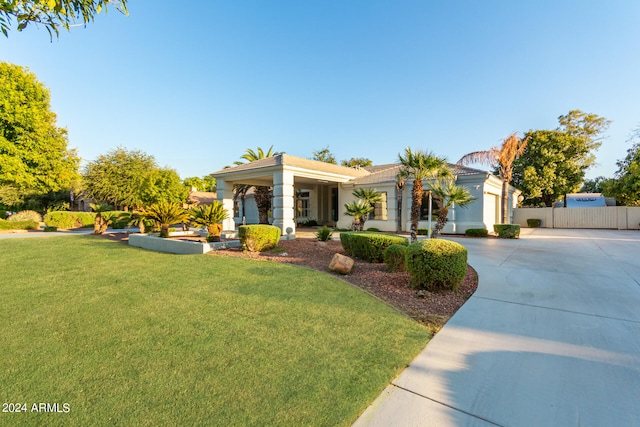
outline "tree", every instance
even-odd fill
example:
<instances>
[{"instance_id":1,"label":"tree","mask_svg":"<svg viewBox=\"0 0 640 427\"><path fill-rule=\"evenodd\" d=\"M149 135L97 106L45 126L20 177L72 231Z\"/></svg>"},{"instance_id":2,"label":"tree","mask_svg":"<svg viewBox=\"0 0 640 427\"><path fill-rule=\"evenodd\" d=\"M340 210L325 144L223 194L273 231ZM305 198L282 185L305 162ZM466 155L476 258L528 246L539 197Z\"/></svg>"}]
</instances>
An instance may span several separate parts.
<instances>
[{"instance_id":1,"label":"tree","mask_svg":"<svg viewBox=\"0 0 640 427\"><path fill-rule=\"evenodd\" d=\"M447 180L445 181L437 181L429 186L431 190L441 201L442 205L438 212L438 218L431 237L436 238L439 236L447 222L449 210L452 206L457 205L462 208L466 207L473 202L476 198L472 196L467 188L456 185L453 180Z\"/></svg>"},{"instance_id":2,"label":"tree","mask_svg":"<svg viewBox=\"0 0 640 427\"><path fill-rule=\"evenodd\" d=\"M216 242L220 241L220 237L222 229L222 222L230 216L224 208L221 202L216 200L211 204L197 207L190 211L190 222L195 225L199 226L206 227L208 232L207 240Z\"/></svg>"},{"instance_id":3,"label":"tree","mask_svg":"<svg viewBox=\"0 0 640 427\"><path fill-rule=\"evenodd\" d=\"M126 6L127 0L114 1L110 0L14 0L0 2L0 30L7 38L12 19L16 19L18 25L16 30L21 31L31 23L44 25L52 38L54 33L59 36L59 26L69 31L72 26L86 24L93 21L95 16L104 9L106 14L109 5L113 5L115 9L124 14L128 14Z\"/></svg>"},{"instance_id":4,"label":"tree","mask_svg":"<svg viewBox=\"0 0 640 427\"><path fill-rule=\"evenodd\" d=\"M271 208L271 188L268 186L254 186L255 190L254 194L255 200L258 210L260 224L268 224L268 212ZM251 149L246 149L244 154L240 157L248 162L252 162L266 158L279 155L281 153L273 151L273 146L271 146L266 153L259 146L256 152ZM235 165L243 164L243 162L237 161Z\"/></svg>"},{"instance_id":5,"label":"tree","mask_svg":"<svg viewBox=\"0 0 640 427\"><path fill-rule=\"evenodd\" d=\"M216 185L216 180L212 176L208 175L201 178L199 177L188 177L183 180L183 185L189 189L195 186L196 191L211 192L215 191Z\"/></svg>"},{"instance_id":6,"label":"tree","mask_svg":"<svg viewBox=\"0 0 640 427\"><path fill-rule=\"evenodd\" d=\"M602 139L601 135L609 126L611 121L592 113L585 113L580 110L570 110L569 114L558 116L559 126L557 130L568 133L573 136L581 137L585 139L588 147L591 151L597 149L602 144L598 141Z\"/></svg>"},{"instance_id":7,"label":"tree","mask_svg":"<svg viewBox=\"0 0 640 427\"><path fill-rule=\"evenodd\" d=\"M347 167L367 167L372 166L372 162L370 159L364 158L352 158L348 160L343 160L341 161L341 165Z\"/></svg>"},{"instance_id":8,"label":"tree","mask_svg":"<svg viewBox=\"0 0 640 427\"><path fill-rule=\"evenodd\" d=\"M180 206L179 204L170 202L163 201L151 205L141 213L142 216L160 225L160 237L169 237L169 228L171 224L183 223L189 219L189 213Z\"/></svg>"},{"instance_id":9,"label":"tree","mask_svg":"<svg viewBox=\"0 0 640 427\"><path fill-rule=\"evenodd\" d=\"M581 187L580 192L589 193L603 193L603 185L608 179L602 176L599 176L593 179L588 179L583 182Z\"/></svg>"},{"instance_id":10,"label":"tree","mask_svg":"<svg viewBox=\"0 0 640 427\"><path fill-rule=\"evenodd\" d=\"M591 163L589 159L592 145L583 137L556 130L539 130L527 132L529 142L523 155L516 160L513 165L513 185L522 190L525 205L536 206L543 205L549 207L566 194L578 191L584 179L585 172Z\"/></svg>"},{"instance_id":11,"label":"tree","mask_svg":"<svg viewBox=\"0 0 640 427\"><path fill-rule=\"evenodd\" d=\"M51 111L49 90L37 80L36 76L25 68L4 62L0 62L0 203L9 206L19 206L27 199L32 198L39 199L58 192L66 192L67 197L72 184L78 179L79 158L74 150L68 148L67 130L57 126L55 113Z\"/></svg>"},{"instance_id":12,"label":"tree","mask_svg":"<svg viewBox=\"0 0 640 427\"><path fill-rule=\"evenodd\" d=\"M143 205L148 205L162 201L172 202L180 204L186 202L189 195L189 189L183 185L183 181L175 170L168 168L157 168L152 170L146 175L144 180L140 189L140 198Z\"/></svg>"},{"instance_id":13,"label":"tree","mask_svg":"<svg viewBox=\"0 0 640 427\"><path fill-rule=\"evenodd\" d=\"M330 151L328 146L320 150L314 150L312 159L315 160L332 164L337 164L337 163L334 156Z\"/></svg>"},{"instance_id":14,"label":"tree","mask_svg":"<svg viewBox=\"0 0 640 427\"><path fill-rule=\"evenodd\" d=\"M493 147L489 150L473 152L465 155L457 162L460 165L479 163L487 164L497 169L497 174L502 180L502 184L501 223L509 223L508 212L508 198L509 184L512 179L514 161L524 153L529 140L528 136L521 140L515 133L504 139L501 147Z\"/></svg>"},{"instance_id":15,"label":"tree","mask_svg":"<svg viewBox=\"0 0 640 427\"><path fill-rule=\"evenodd\" d=\"M451 171L444 157L439 157L430 152L418 150L413 151L407 147L403 156L399 153L398 158L402 166L401 175L403 179L413 179L411 214L411 224L410 231L412 243L417 241L417 232L424 189L422 181L426 179L444 178L451 176Z\"/></svg>"},{"instance_id":16,"label":"tree","mask_svg":"<svg viewBox=\"0 0 640 427\"><path fill-rule=\"evenodd\" d=\"M96 160L87 164L83 174L83 188L88 197L96 201L110 204L117 207L121 207L126 210L130 207L141 208L144 203L141 189L148 184L149 176L157 167L154 157L138 150L129 151L121 146L103 155L98 156Z\"/></svg>"},{"instance_id":17,"label":"tree","mask_svg":"<svg viewBox=\"0 0 640 427\"><path fill-rule=\"evenodd\" d=\"M371 212L373 212L375 208L375 203L379 202L383 200L381 193L374 189L362 188L358 188L352 192L352 195L358 199L358 200L348 204L345 203L346 215L354 217L354 223L352 228L356 231L362 231L366 220Z\"/></svg>"},{"instance_id":18,"label":"tree","mask_svg":"<svg viewBox=\"0 0 640 427\"><path fill-rule=\"evenodd\" d=\"M606 196L615 197L618 204L629 206L640 206L640 128L639 126L628 140L633 145L627 150L627 154L624 159L617 162L618 169L614 179L606 181L602 184L603 192Z\"/></svg>"}]
</instances>

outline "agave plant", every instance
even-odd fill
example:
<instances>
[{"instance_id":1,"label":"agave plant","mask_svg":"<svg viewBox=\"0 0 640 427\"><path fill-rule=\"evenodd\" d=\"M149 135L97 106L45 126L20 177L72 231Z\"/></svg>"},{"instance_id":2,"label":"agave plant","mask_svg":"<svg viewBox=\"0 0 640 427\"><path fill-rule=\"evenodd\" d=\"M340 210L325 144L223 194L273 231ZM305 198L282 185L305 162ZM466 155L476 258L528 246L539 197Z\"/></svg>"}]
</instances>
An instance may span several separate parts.
<instances>
[{"instance_id":1,"label":"agave plant","mask_svg":"<svg viewBox=\"0 0 640 427\"><path fill-rule=\"evenodd\" d=\"M200 206L194 209L190 213L190 220L192 224L204 227L206 227L208 232L207 241L220 241L220 236L222 229L222 221L229 218L229 214L224 208L221 202L215 200L212 204Z\"/></svg>"},{"instance_id":2,"label":"agave plant","mask_svg":"<svg viewBox=\"0 0 640 427\"><path fill-rule=\"evenodd\" d=\"M143 217L149 219L160 225L160 237L168 237L169 233L169 228L171 224L180 223L185 221L189 218L189 214L179 204L170 202L163 201L150 205L147 209L139 214Z\"/></svg>"}]
</instances>

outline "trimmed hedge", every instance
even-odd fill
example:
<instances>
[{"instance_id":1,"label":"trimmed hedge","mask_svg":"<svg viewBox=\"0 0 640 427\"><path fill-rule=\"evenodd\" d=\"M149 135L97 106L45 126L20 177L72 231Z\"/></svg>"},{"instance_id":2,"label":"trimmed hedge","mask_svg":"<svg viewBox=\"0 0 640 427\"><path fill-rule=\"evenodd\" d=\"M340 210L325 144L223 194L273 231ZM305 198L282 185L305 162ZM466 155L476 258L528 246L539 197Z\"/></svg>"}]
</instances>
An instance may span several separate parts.
<instances>
[{"instance_id":1,"label":"trimmed hedge","mask_svg":"<svg viewBox=\"0 0 640 427\"><path fill-rule=\"evenodd\" d=\"M39 223L35 221L29 220L15 221L17 220L11 221L0 219L0 230L35 230L39 228Z\"/></svg>"},{"instance_id":2,"label":"trimmed hedge","mask_svg":"<svg viewBox=\"0 0 640 427\"><path fill-rule=\"evenodd\" d=\"M536 219L531 218L527 219L527 226L530 228L537 228L541 226L542 222L542 220L540 219Z\"/></svg>"},{"instance_id":3,"label":"trimmed hedge","mask_svg":"<svg viewBox=\"0 0 640 427\"><path fill-rule=\"evenodd\" d=\"M465 278L467 269L467 251L465 247L455 242L441 239L430 239L412 243L407 249L406 258L406 265L410 278L410 284L413 288L430 290L443 289L456 290Z\"/></svg>"},{"instance_id":4,"label":"trimmed hedge","mask_svg":"<svg viewBox=\"0 0 640 427\"><path fill-rule=\"evenodd\" d=\"M494 232L498 234L498 237L502 238L515 239L519 238L520 232L520 225L516 224L494 224L493 229L494 227Z\"/></svg>"},{"instance_id":5,"label":"trimmed hedge","mask_svg":"<svg viewBox=\"0 0 640 427\"><path fill-rule=\"evenodd\" d=\"M406 271L406 254L408 246L401 244L393 244L387 247L383 253L383 260L387 267L387 271L392 272L399 272Z\"/></svg>"},{"instance_id":6,"label":"trimmed hedge","mask_svg":"<svg viewBox=\"0 0 640 427\"><path fill-rule=\"evenodd\" d=\"M55 226L45 226L43 230L45 232L55 232L57 231L57 227Z\"/></svg>"},{"instance_id":7,"label":"trimmed hedge","mask_svg":"<svg viewBox=\"0 0 640 427\"><path fill-rule=\"evenodd\" d=\"M465 231L465 235L471 237L487 237L488 235L488 230L484 228L470 228Z\"/></svg>"},{"instance_id":8,"label":"trimmed hedge","mask_svg":"<svg viewBox=\"0 0 640 427\"><path fill-rule=\"evenodd\" d=\"M244 251L257 252L262 252L276 247L280 239L281 231L279 227L263 224L258 224L254 225L246 225L238 227L238 235Z\"/></svg>"},{"instance_id":9,"label":"trimmed hedge","mask_svg":"<svg viewBox=\"0 0 640 427\"><path fill-rule=\"evenodd\" d=\"M393 244L408 245L409 242L407 238L402 236L382 234L375 232L342 232L340 236L341 243L347 255L371 262L383 262L383 254L386 249Z\"/></svg>"},{"instance_id":10,"label":"trimmed hedge","mask_svg":"<svg viewBox=\"0 0 640 427\"><path fill-rule=\"evenodd\" d=\"M420 235L428 235L429 233L429 229L427 228L420 228L417 230L417 234Z\"/></svg>"},{"instance_id":11,"label":"trimmed hedge","mask_svg":"<svg viewBox=\"0 0 640 427\"><path fill-rule=\"evenodd\" d=\"M79 228L86 227L93 227L96 213L92 212L81 212L59 211L54 211L46 214L44 218L45 225L48 226L57 227L61 229Z\"/></svg>"}]
</instances>

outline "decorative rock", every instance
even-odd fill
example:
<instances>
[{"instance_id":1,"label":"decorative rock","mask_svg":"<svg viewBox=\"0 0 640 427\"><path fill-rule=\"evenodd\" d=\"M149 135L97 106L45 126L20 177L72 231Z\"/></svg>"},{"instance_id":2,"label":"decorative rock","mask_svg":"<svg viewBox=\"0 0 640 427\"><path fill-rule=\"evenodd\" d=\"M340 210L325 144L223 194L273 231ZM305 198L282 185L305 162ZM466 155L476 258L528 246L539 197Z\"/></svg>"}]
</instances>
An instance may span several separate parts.
<instances>
[{"instance_id":1,"label":"decorative rock","mask_svg":"<svg viewBox=\"0 0 640 427\"><path fill-rule=\"evenodd\" d=\"M349 274L355 262L350 258L346 256L336 253L333 257L329 265L329 269L343 275Z\"/></svg>"}]
</instances>

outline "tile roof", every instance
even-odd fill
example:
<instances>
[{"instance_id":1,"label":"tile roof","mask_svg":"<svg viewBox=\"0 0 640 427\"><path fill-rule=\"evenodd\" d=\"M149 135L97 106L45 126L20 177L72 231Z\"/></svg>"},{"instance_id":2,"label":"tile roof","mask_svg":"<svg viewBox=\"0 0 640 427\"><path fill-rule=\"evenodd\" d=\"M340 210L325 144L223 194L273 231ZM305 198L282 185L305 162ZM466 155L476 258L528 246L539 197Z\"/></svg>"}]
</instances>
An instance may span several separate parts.
<instances>
[{"instance_id":1,"label":"tile roof","mask_svg":"<svg viewBox=\"0 0 640 427\"><path fill-rule=\"evenodd\" d=\"M323 172L356 177L369 174L366 170L346 167L319 161L283 154L270 157L252 162L242 164L220 170L210 175L223 175L227 173L261 169L268 168L280 165L295 167L319 172Z\"/></svg>"}]
</instances>

